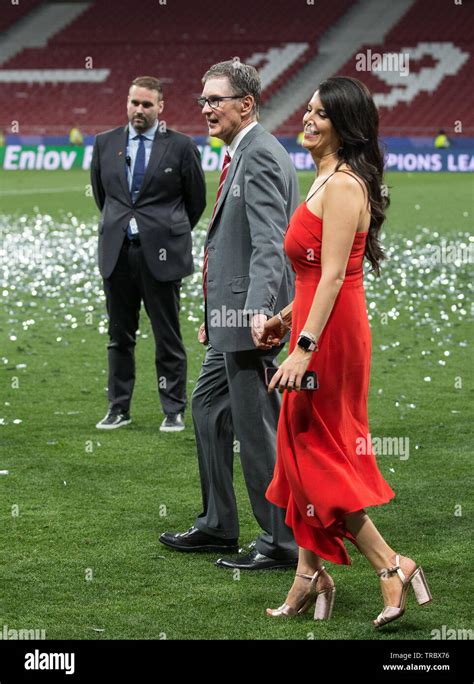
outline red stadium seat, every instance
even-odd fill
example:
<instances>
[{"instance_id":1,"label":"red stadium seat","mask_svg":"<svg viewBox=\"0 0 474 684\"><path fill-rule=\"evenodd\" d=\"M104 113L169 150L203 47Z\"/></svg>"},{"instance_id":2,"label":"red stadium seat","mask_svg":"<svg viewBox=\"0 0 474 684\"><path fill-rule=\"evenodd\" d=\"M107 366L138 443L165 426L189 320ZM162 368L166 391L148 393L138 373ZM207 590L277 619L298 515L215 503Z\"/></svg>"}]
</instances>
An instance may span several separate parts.
<instances>
[{"instance_id":1,"label":"red stadium seat","mask_svg":"<svg viewBox=\"0 0 474 684\"><path fill-rule=\"evenodd\" d=\"M259 59L256 55L297 43L300 54L293 62L274 57L273 79L263 91L264 102L312 56L317 53L319 37L350 7L351 0L337 0L321 11L306 2L296 6L291 0L239 0L238 14L232 4L221 3L217 14L214 0L201 0L197 3L181 0L161 6L156 0L141 0L138 12L131 12L129 1L114 0L112 13L109 3L96 2L41 49L26 49L3 65L1 69L85 69L86 58L91 58L94 69L110 69L109 77L103 83L48 83L29 86L27 82L14 84L22 103L22 133L65 133L75 123L85 132L92 133L118 125L124 121L125 97L131 80L138 75L156 75L164 80L166 105L164 117L171 127L193 134L207 134L201 113L193 99L201 93L201 76L212 63L239 56L242 61L251 60L260 68L269 62L265 59ZM11 120L11 98L1 97L0 102L0 126L6 127ZM4 93L11 85L0 84ZM251 22L238 17L253 17Z\"/></svg>"},{"instance_id":2,"label":"red stadium seat","mask_svg":"<svg viewBox=\"0 0 474 684\"><path fill-rule=\"evenodd\" d=\"M214 0L201 0L195 3L184 0L161 4L154 0L140 0L139 11L131 12L129 1L114 0L112 13L108 2L96 1L82 14L40 49L26 49L2 65L1 70L44 70L63 69L88 70L95 77L102 68L110 71L103 81L29 83L27 79L13 84L15 103L20 103L22 134L66 134L73 124L90 134L121 124L125 119L125 97L131 80L138 75L155 75L163 79L165 91L165 119L170 126L191 134L206 134L203 118L194 100L201 92L201 76L212 63L237 56L256 65L265 77L263 97L264 104L318 52L320 38L351 6L351 0L337 0L324 6L324 12L306 3L295 4L292 0L239 0L239 13L232 4L221 3L217 14ZM469 80L473 65L471 38L474 33L474 13L466 11L466 6L440 0L418 0L386 37L383 45L365 45L361 50L397 53L424 43L435 44L431 51L410 63L410 74L405 82L412 85L420 69L428 69L423 74L424 87L434 79L431 90L421 90L409 100L380 105L382 133L433 135L441 127L452 130L454 121L461 121L464 133L474 134L474 100ZM389 94L393 88L375 72L358 71L355 54L338 73L356 77L364 81L375 94ZM7 129L12 119L12 84L0 83L0 128ZM466 54L468 58L436 84L433 69L447 49L444 59L455 59L456 49ZM301 129L304 105L278 128L276 134L296 136ZM22 15L13 6L3 13L0 22L10 24L37 4L37 0L21 0Z\"/></svg>"},{"instance_id":3,"label":"red stadium seat","mask_svg":"<svg viewBox=\"0 0 474 684\"><path fill-rule=\"evenodd\" d=\"M0 32L7 31L17 22L43 1L44 0L22 0L16 4L12 4L9 0L2 3L0 14Z\"/></svg>"},{"instance_id":4,"label":"red stadium seat","mask_svg":"<svg viewBox=\"0 0 474 684\"><path fill-rule=\"evenodd\" d=\"M441 58L444 49L448 44L448 52L457 49L466 54L467 58L454 74L446 75L433 90L422 90L408 102L400 102L390 106L379 105L381 130L385 135L434 135L441 127L451 132L456 121L461 122L463 134L474 135L474 92L470 82L474 64L474 56L472 52L472 37L474 33L474 12L468 10L468 4L458 5L440 0L418 0L385 38L383 45L364 45L359 52L364 53L369 49L379 53L404 53L407 48L414 48L421 43L433 44L432 52L437 58L426 55L419 60L410 59L410 74L406 79L407 84L424 66L428 71L423 74L423 86L428 88L430 79L434 76L433 69ZM390 93L391 87L374 72L357 71L355 54L340 70L338 74L359 78L375 93ZM301 129L302 112L296 112L279 127L276 133L282 135L296 135ZM446 58L449 64L449 53Z\"/></svg>"}]
</instances>

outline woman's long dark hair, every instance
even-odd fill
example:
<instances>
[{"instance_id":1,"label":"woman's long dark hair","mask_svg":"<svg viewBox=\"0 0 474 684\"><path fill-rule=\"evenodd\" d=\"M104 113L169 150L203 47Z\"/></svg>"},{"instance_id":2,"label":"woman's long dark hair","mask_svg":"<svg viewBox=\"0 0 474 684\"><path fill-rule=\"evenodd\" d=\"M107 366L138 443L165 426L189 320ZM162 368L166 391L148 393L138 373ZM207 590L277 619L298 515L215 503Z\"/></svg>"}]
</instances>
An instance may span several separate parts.
<instances>
[{"instance_id":1,"label":"woman's long dark hair","mask_svg":"<svg viewBox=\"0 0 474 684\"><path fill-rule=\"evenodd\" d=\"M385 212L390 202L386 188L383 184L384 158L379 145L378 135L379 115L370 92L366 86L357 79L341 76L329 78L322 82L318 88L319 96L325 111L341 141L341 146L338 151L339 159L336 170L345 162L363 180L367 189L371 210L371 220L367 238L365 255L376 274L380 276L380 263L385 257L378 235L385 218Z\"/></svg>"}]
</instances>

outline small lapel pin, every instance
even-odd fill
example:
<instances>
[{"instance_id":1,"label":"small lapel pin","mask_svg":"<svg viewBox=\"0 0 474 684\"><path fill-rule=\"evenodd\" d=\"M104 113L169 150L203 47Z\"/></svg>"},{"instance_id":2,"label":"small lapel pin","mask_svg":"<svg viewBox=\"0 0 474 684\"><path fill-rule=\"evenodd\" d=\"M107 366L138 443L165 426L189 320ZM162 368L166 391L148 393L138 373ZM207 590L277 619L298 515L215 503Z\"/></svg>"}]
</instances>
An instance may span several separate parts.
<instances>
[{"instance_id":1,"label":"small lapel pin","mask_svg":"<svg viewBox=\"0 0 474 684\"><path fill-rule=\"evenodd\" d=\"M123 152L121 151L119 151L118 154L118 156L122 156Z\"/></svg>"},{"instance_id":2,"label":"small lapel pin","mask_svg":"<svg viewBox=\"0 0 474 684\"><path fill-rule=\"evenodd\" d=\"M172 168L170 167L167 168L163 171L166 173L172 172Z\"/></svg>"}]
</instances>

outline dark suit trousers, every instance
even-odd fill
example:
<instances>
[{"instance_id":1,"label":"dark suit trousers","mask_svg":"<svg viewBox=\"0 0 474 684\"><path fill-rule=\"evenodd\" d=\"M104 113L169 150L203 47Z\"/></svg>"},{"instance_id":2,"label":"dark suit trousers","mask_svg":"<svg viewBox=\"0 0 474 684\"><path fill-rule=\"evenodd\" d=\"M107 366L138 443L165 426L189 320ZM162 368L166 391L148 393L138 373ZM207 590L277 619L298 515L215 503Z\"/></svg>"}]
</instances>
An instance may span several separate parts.
<instances>
[{"instance_id":1,"label":"dark suit trousers","mask_svg":"<svg viewBox=\"0 0 474 684\"><path fill-rule=\"evenodd\" d=\"M276 432L281 402L278 392L268 394L264 379L264 367L275 365L274 360L281 348L235 352L219 352L209 344L201 371L192 396L192 409L196 438L204 509L194 522L197 528L210 535L231 539L239 537L239 523L233 481L234 436L240 444L240 460L254 516L263 531L256 539L256 547L259 552L274 558L297 558L297 549L291 531L284 522L285 511L271 504L265 497L265 492L272 478L276 459Z\"/></svg>"},{"instance_id":2,"label":"dark suit trousers","mask_svg":"<svg viewBox=\"0 0 474 684\"><path fill-rule=\"evenodd\" d=\"M165 414L183 412L186 405L186 383L187 361L179 325L180 292L181 280L166 282L157 281L150 272L146 264L141 246L125 240L115 268L111 276L103 281L109 319L109 337L108 354L109 376L108 386L109 408L129 411L135 380L135 362L134 355L141 302L143 302L151 323L155 341L155 358L159 397Z\"/></svg>"}]
</instances>

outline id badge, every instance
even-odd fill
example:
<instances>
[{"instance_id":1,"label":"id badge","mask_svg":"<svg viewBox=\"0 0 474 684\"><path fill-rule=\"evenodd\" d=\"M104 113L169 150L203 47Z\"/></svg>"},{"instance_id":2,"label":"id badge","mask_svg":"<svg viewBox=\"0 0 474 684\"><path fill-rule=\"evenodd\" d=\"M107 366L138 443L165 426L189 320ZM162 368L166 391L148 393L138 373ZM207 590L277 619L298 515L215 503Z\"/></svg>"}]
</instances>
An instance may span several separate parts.
<instances>
[{"instance_id":1,"label":"id badge","mask_svg":"<svg viewBox=\"0 0 474 684\"><path fill-rule=\"evenodd\" d=\"M138 225L136 220L133 216L130 220L129 224L131 233L134 234L138 234Z\"/></svg>"}]
</instances>

